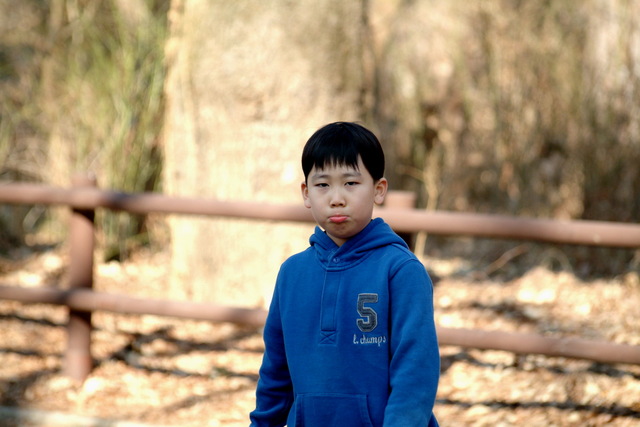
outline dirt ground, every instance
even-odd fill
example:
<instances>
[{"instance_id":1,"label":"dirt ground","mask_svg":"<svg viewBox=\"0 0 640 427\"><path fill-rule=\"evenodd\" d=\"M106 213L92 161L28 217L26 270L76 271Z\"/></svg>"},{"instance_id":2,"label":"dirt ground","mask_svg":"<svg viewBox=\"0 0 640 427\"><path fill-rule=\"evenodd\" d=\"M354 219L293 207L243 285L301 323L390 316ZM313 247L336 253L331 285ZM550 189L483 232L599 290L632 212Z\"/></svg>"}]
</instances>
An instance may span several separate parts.
<instances>
[{"instance_id":1,"label":"dirt ground","mask_svg":"<svg viewBox=\"0 0 640 427\"><path fill-rule=\"evenodd\" d=\"M183 426L246 426L254 403L254 394L263 345L260 331L230 325L147 316L95 313L92 349L97 366L82 385L60 374L66 341L65 331L66 311L60 307L0 301L0 426L71 426L130 427L144 425ZM469 350L442 345L442 372L435 412L442 426L640 426L640 365L610 365L536 355L516 356L508 352ZM640 280L634 272L610 279L585 282L566 272L556 273L538 266L509 281L492 280L471 274L460 259L431 259L427 265L437 280L435 296L437 323L443 326L540 333L551 336L570 336L640 345ZM128 262L96 265L96 288L101 291L153 297L165 286L168 264L166 254L140 254ZM22 256L19 262L1 261L0 284L33 287L57 281L64 276L65 256L60 250Z\"/></svg>"}]
</instances>

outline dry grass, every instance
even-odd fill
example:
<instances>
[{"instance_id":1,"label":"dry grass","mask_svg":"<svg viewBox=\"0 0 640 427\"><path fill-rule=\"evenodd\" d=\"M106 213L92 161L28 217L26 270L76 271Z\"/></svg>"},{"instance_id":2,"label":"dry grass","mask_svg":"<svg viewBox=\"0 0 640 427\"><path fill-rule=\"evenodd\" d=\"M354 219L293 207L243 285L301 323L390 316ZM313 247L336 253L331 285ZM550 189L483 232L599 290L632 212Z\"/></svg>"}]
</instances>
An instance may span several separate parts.
<instances>
[{"instance_id":1,"label":"dry grass","mask_svg":"<svg viewBox=\"0 0 640 427\"><path fill-rule=\"evenodd\" d=\"M394 187L417 191L421 207L470 211L496 212L543 217L635 221L640 217L640 169L636 168L640 152L640 55L636 45L640 34L640 6L635 2L568 1L564 2L508 1L389 2L371 1L370 20L376 58L371 64L377 79L368 113L386 145L390 166L388 172ZM161 156L163 61L167 0L130 2L87 0L58 0L50 2L16 2L1 0L0 11L0 176L6 180L40 181L67 186L73 171L95 171L100 187L129 191L157 190L163 162ZM141 244L148 243L143 218L107 213L99 215L101 245L109 256L126 255L125 237L137 236ZM66 224L39 209L1 209L0 223L16 240L49 224L48 230L61 236ZM617 260L628 265L629 256Z\"/></svg>"}]
</instances>

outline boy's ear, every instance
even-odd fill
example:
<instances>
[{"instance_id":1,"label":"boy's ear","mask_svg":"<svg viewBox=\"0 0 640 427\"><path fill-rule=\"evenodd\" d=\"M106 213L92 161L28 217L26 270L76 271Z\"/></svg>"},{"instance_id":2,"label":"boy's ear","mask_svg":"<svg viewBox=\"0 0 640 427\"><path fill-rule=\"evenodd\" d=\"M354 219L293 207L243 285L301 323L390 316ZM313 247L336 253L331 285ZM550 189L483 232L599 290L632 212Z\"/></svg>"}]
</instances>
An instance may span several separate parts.
<instances>
[{"instance_id":1,"label":"boy's ear","mask_svg":"<svg viewBox=\"0 0 640 427\"><path fill-rule=\"evenodd\" d=\"M311 205L309 200L308 187L306 183L307 182L302 182L301 185L301 191L304 203L304 207L311 208Z\"/></svg>"},{"instance_id":2,"label":"boy's ear","mask_svg":"<svg viewBox=\"0 0 640 427\"><path fill-rule=\"evenodd\" d=\"M375 187L374 200L375 204L380 205L384 202L385 197L388 190L388 182L385 178L381 178L375 183Z\"/></svg>"}]
</instances>

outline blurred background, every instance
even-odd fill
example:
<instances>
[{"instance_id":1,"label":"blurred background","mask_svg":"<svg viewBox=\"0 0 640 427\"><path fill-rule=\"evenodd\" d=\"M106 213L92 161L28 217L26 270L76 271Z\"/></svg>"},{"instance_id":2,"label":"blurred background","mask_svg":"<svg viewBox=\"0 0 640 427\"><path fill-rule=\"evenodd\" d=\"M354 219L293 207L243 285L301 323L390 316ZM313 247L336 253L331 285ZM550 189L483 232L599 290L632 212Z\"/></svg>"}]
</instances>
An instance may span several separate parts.
<instances>
[{"instance_id":1,"label":"blurred background","mask_svg":"<svg viewBox=\"0 0 640 427\"><path fill-rule=\"evenodd\" d=\"M391 189L414 192L418 208L550 218L637 222L640 215L640 3L627 0L589 0L554 2L511 0L451 1L417 0L241 1L133 0L0 0L0 180L69 186L73 174L92 172L100 188L128 192L153 191L172 195L299 204L300 150L311 133L328 121L358 120L375 131L385 146ZM174 289L186 297L259 303L263 290L269 291L281 260L306 246L310 226L202 218L139 216L99 211L97 221L101 259L124 260L139 247L170 251ZM584 276L619 274L639 268L638 251L534 245L518 260L523 268L543 263ZM4 206L0 208L0 249L24 245L55 244L65 240L68 212L62 208ZM515 245L509 242L431 237L418 240L418 255L439 256L446 252L490 262ZM224 282L225 294L218 293L212 282Z\"/></svg>"},{"instance_id":2,"label":"blurred background","mask_svg":"<svg viewBox=\"0 0 640 427\"><path fill-rule=\"evenodd\" d=\"M418 209L500 214L524 217L639 223L640 207L640 2L631 0L53 0L0 0L0 183L23 182L69 187L75 174L94 174L99 188L130 193L152 192L178 196L300 205L301 149L310 135L326 123L341 120L358 121L375 131L384 145L391 189L410 192ZM260 330L232 325L94 311L91 349L96 368L82 385L62 373L68 313L65 308L3 300L0 304L0 423L7 426L58 425L108 425L113 418L185 426L247 426L263 348ZM417 235L414 249L433 277L436 323L443 327L527 333L553 337L578 337L638 346L640 342L640 250L590 247L491 239ZM265 307L280 265L290 255L305 248L314 225L156 214L145 216L97 210L94 290L137 297ZM444 426L638 425L640 373L638 365L606 364L580 360L441 346L441 377L435 411ZM0 205L0 281L17 287L67 286L69 209L65 207ZM67 413L57 425L33 409ZM72 424L70 413L90 417ZM28 411L42 422L19 419Z\"/></svg>"}]
</instances>

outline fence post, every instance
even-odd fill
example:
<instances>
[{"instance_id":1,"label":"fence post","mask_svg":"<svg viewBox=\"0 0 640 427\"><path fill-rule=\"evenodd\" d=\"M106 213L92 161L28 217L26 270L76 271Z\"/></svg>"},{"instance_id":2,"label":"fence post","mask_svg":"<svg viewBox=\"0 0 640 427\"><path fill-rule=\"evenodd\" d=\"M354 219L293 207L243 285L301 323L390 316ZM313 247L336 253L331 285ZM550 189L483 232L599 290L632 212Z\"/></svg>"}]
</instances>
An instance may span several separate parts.
<instances>
[{"instance_id":1,"label":"fence post","mask_svg":"<svg viewBox=\"0 0 640 427\"><path fill-rule=\"evenodd\" d=\"M384 204L385 208L402 209L415 209L417 196L414 191L391 190L387 193ZM415 233L409 232L396 232L407 244L413 252L415 249ZM423 254L419 254L421 257Z\"/></svg>"},{"instance_id":2,"label":"fence post","mask_svg":"<svg viewBox=\"0 0 640 427\"><path fill-rule=\"evenodd\" d=\"M95 243L94 222L95 210L73 208L70 223L69 237L70 241L69 284L70 289L84 288L92 289L93 283L94 247ZM67 329L68 340L63 369L66 375L78 381L84 381L93 368L93 361L90 348L91 338L91 312L69 309ZM74 188L95 187L97 182L94 176L78 175L73 178L72 184Z\"/></svg>"}]
</instances>

